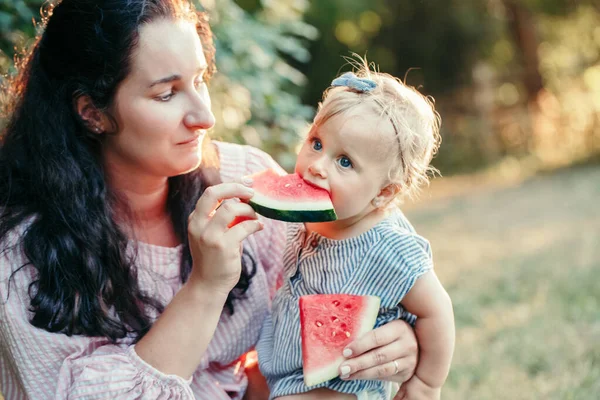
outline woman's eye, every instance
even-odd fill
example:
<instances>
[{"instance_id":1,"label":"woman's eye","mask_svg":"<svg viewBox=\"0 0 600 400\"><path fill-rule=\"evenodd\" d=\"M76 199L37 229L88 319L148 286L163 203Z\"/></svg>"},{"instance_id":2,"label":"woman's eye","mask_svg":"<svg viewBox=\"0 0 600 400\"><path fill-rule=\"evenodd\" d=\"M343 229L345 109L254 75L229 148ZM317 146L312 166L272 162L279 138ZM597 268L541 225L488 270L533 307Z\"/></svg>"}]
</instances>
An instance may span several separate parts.
<instances>
[{"instance_id":1,"label":"woman's eye","mask_svg":"<svg viewBox=\"0 0 600 400\"><path fill-rule=\"evenodd\" d=\"M162 102L166 102L170 100L173 97L174 93L175 92L170 92L164 95L161 95L155 98L158 100Z\"/></svg>"},{"instance_id":2,"label":"woman's eye","mask_svg":"<svg viewBox=\"0 0 600 400\"><path fill-rule=\"evenodd\" d=\"M342 168L350 168L353 166L351 160L347 157L345 156L341 156L338 161L339 163Z\"/></svg>"},{"instance_id":3,"label":"woman's eye","mask_svg":"<svg viewBox=\"0 0 600 400\"><path fill-rule=\"evenodd\" d=\"M322 143L317 139L312 139L312 148L315 150L320 151L322 148Z\"/></svg>"}]
</instances>

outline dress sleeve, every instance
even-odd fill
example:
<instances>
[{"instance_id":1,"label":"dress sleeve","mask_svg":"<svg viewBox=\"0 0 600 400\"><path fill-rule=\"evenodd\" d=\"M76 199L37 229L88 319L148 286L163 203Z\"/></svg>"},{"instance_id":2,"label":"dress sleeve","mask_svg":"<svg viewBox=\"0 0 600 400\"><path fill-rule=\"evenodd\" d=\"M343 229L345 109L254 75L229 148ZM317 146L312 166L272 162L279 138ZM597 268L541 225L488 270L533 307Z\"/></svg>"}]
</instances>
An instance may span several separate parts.
<instances>
[{"instance_id":1,"label":"dress sleeve","mask_svg":"<svg viewBox=\"0 0 600 400\"><path fill-rule=\"evenodd\" d=\"M150 366L137 356L131 338L125 338L121 344L113 344L104 338L52 333L35 327L29 322L30 314L28 310L30 306L29 287L36 276L36 269L29 264L20 246L10 237L0 244L0 350L0 385L6 398L65 399L194 399L189 381L177 376L164 374Z\"/></svg>"},{"instance_id":2,"label":"dress sleeve","mask_svg":"<svg viewBox=\"0 0 600 400\"><path fill-rule=\"evenodd\" d=\"M105 345L98 348L89 354L85 351L72 354L65 360L59 372L56 398L73 400L82 399L128 398L143 399L195 399L190 387L191 379L187 380L175 375L167 375L155 369L138 357L133 346L120 347L116 345Z\"/></svg>"}]
</instances>

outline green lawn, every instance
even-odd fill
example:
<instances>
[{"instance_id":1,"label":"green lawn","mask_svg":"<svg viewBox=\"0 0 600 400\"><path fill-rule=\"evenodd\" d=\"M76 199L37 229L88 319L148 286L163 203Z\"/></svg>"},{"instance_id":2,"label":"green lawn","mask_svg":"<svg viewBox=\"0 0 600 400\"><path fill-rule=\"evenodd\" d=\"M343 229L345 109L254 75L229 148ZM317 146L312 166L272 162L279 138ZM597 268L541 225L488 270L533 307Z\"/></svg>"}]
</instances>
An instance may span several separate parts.
<instances>
[{"instance_id":1,"label":"green lawn","mask_svg":"<svg viewBox=\"0 0 600 400\"><path fill-rule=\"evenodd\" d=\"M408 207L406 213L419 232L431 240L437 272L453 299L457 328L457 342L451 374L444 389L443 399L512 399L577 399L588 400L600 398L600 212L600 166L564 170L550 175L539 176L513 185L476 185L460 191L461 180L450 179L438 185L446 187L440 195L434 184L429 192L437 194L422 204ZM452 196L443 196L448 191L454 192Z\"/></svg>"},{"instance_id":2,"label":"green lawn","mask_svg":"<svg viewBox=\"0 0 600 400\"><path fill-rule=\"evenodd\" d=\"M600 214L597 209L600 202L600 166L566 170L550 175L537 177L512 186L487 184L467 185L460 179L442 179L423 195L423 204L408 207L406 213L420 233L431 240L437 272L453 299L457 326L457 343L452 370L444 391L443 400L495 400L572 399L591 400L600 398ZM437 193L431 200L429 193Z\"/></svg>"}]
</instances>

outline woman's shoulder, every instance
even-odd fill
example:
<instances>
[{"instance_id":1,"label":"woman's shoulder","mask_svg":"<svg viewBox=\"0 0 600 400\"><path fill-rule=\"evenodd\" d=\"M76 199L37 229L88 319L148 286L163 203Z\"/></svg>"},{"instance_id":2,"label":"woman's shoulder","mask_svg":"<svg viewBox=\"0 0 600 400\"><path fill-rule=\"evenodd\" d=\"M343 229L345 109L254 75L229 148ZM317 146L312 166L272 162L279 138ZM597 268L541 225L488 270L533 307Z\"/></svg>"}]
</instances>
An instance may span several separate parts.
<instances>
[{"instance_id":1,"label":"woman's shoulder","mask_svg":"<svg viewBox=\"0 0 600 400\"><path fill-rule=\"evenodd\" d=\"M221 174L223 181L231 181L243 176L259 172L266 169L272 168L278 170L283 173L286 173L273 158L265 152L253 146L217 141L212 141L217 149L219 157Z\"/></svg>"}]
</instances>

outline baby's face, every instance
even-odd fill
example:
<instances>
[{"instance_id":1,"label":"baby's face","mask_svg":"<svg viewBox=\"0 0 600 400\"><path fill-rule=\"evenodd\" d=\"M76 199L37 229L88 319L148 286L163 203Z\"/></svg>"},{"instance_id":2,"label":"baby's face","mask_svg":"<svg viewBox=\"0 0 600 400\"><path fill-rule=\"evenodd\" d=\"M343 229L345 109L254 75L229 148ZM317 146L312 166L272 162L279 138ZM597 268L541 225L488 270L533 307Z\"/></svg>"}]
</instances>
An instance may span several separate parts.
<instances>
[{"instance_id":1,"label":"baby's face","mask_svg":"<svg viewBox=\"0 0 600 400\"><path fill-rule=\"evenodd\" d=\"M361 112L360 108L351 114L333 116L322 125L313 127L302 147L298 157L295 171L307 181L330 192L331 197L338 219L361 218L373 209L371 202L387 183L387 175L389 170L392 151L390 146L397 146L389 123L371 112Z\"/></svg>"}]
</instances>

